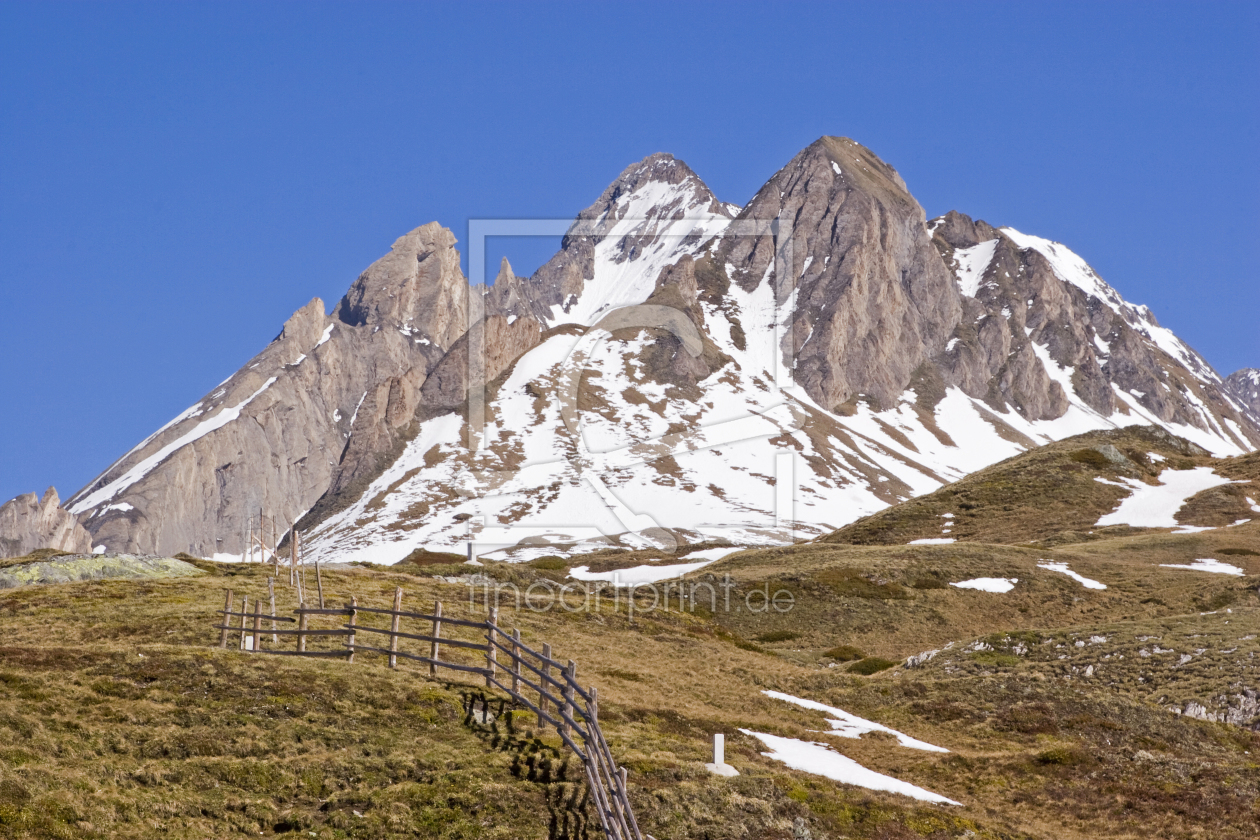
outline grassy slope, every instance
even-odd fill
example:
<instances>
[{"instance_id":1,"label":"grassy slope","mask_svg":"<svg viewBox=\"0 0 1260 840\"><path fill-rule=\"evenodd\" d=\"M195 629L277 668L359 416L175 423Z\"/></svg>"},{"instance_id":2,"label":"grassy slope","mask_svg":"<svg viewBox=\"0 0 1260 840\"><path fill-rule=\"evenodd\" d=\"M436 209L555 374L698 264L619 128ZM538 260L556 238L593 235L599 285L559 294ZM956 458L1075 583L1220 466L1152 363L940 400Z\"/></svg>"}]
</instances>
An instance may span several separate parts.
<instances>
[{"instance_id":1,"label":"grassy slope","mask_svg":"<svg viewBox=\"0 0 1260 840\"><path fill-rule=\"evenodd\" d=\"M1126 525L1097 530L1093 524L1129 494L1126 488L1096 481L1135 478L1154 485L1161 470L1210 466L1232 479L1252 481L1253 485L1234 485L1207 491L1193 498L1179 521L1186 525L1221 526L1255 516L1244 497L1260 498L1260 461L1255 454L1234 459L1214 459L1154 427L1135 427L1076 436L1026 452L970 475L931 494L913 499L861 519L819 540L825 542L865 545L904 545L913 540L943 537L943 527L953 525L948 536L962 542L1061 544L1132 532ZM1100 447L1111 446L1128 460L1117 463L1107 460ZM1151 459L1151 452L1166 460Z\"/></svg>"},{"instance_id":2,"label":"grassy slope","mask_svg":"<svg viewBox=\"0 0 1260 840\"><path fill-rule=\"evenodd\" d=\"M1160 533L1039 550L987 545L884 547L819 544L739 554L705 570L736 577L735 599L764 584L793 590L798 606L783 615L652 613L630 622L624 613L506 612L503 623L579 662L579 676L600 688L602 718L614 752L630 769L633 800L644 829L660 838L711 837L790 838L794 818L805 818L817 837L1247 837L1260 815L1260 737L1239 728L1174 716L1163 707L1194 699L1206 704L1241 681L1255 686L1254 660L1220 652L1236 636L1260 633L1260 557L1218 552L1260 543L1260 524L1177 537ZM0 836L104 837L274 835L330 837L580 837L585 810L553 736L538 736L524 712L479 727L467 714L475 685L431 682L411 666L391 673L376 656L348 663L253 656L214 648L222 586L256 597L266 591L262 568L203 566L215 573L181 580L98 582L9 590L0 602ZM964 808L925 806L902 797L838 785L764 759L760 743L735 731L741 728L830 743L862 764L961 801ZM401 584L412 606L442 596L451 615L467 613L466 590L416 573L364 568L325 573L330 600L385 606ZM1197 634L1212 640L1189 672L1169 665L1085 679L1086 658L1129 650L1141 635ZM953 750L944 755L904 749L883 738L843 739L820 733L822 716L762 696L765 687L825 701ZM923 667L856 676L824 654L840 643L895 660L952 641L955 646ZM1000 642L990 650L961 652L975 636L1035 631L1034 654L1016 655ZM1208 555L1245 567L1252 577L1238 578L1158 568ZM956 590L943 583L980 574L1021 578L1008 596ZM712 732L726 732L728 760L743 773L733 780L704 771ZM1075 570L1110 584L1099 593L1035 566L1042 559L1067 560ZM1057 658L1072 634L1105 634L1109 641ZM562 576L563 571L490 567L490 573L519 580ZM288 588L280 587L281 611L294 606ZM1200 618L1202 606L1233 610Z\"/></svg>"}]
</instances>

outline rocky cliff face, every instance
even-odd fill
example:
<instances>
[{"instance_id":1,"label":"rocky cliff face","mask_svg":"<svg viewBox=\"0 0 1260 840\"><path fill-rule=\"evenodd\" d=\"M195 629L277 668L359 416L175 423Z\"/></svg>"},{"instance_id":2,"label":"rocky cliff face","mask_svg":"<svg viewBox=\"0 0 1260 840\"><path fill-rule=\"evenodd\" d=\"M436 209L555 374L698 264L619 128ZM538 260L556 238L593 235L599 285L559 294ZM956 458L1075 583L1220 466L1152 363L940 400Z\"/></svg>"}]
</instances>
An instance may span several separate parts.
<instances>
[{"instance_id":1,"label":"rocky cliff face","mask_svg":"<svg viewBox=\"0 0 1260 840\"><path fill-rule=\"evenodd\" d=\"M115 551L169 553L186 550L205 556L241 553L247 527L263 512L276 520L280 535L331 490L350 488L364 475L375 475L393 447L413 423L424 382L465 329L468 293L451 232L431 223L399 238L387 254L361 274L329 317L317 298L290 317L277 339L195 406L133 449L68 501L71 509L100 543Z\"/></svg>"},{"instance_id":2,"label":"rocky cliff face","mask_svg":"<svg viewBox=\"0 0 1260 840\"><path fill-rule=\"evenodd\" d=\"M781 350L795 355L792 376L823 407L834 410L860 397L886 408L896 404L916 369L944 344L961 314L960 292L931 245L922 211L896 172L863 146L844 138L823 138L807 148L771 178L741 213L740 220L779 219L783 224L777 236L731 238L718 247L716 258L741 288L751 290L761 283L772 283L778 305L785 307L788 329ZM773 262L776 253L784 261L782 277Z\"/></svg>"},{"instance_id":3,"label":"rocky cliff face","mask_svg":"<svg viewBox=\"0 0 1260 840\"><path fill-rule=\"evenodd\" d=\"M1156 321L1150 310L1127 303L1079 258L1061 245L1007 228L998 229L955 212L932 222L933 243L957 277L967 310L936 363L944 380L1004 414L1008 405L1029 420L1054 420L1076 410L1102 416L1138 416L1145 421L1189 426L1230 440L1247 449L1256 444L1255 430L1226 398L1224 382L1206 362Z\"/></svg>"},{"instance_id":4,"label":"rocky cliff face","mask_svg":"<svg viewBox=\"0 0 1260 840\"><path fill-rule=\"evenodd\" d=\"M1241 410L1248 413L1253 422L1260 427L1260 369L1250 368L1245 368L1234 373L1227 377L1224 384L1226 392L1238 405Z\"/></svg>"},{"instance_id":5,"label":"rocky cliff face","mask_svg":"<svg viewBox=\"0 0 1260 840\"><path fill-rule=\"evenodd\" d=\"M73 553L88 553L92 547L91 536L68 511L62 508L56 490L50 486L41 499L33 493L21 495L0 506L0 558L21 557L42 547Z\"/></svg>"},{"instance_id":6,"label":"rocky cliff face","mask_svg":"<svg viewBox=\"0 0 1260 840\"><path fill-rule=\"evenodd\" d=\"M406 235L357 279L329 317L318 299L294 314L276 340L206 398L136 447L70 500L70 508L99 542L116 551L239 554L246 526L263 510L283 525L298 520L321 556L395 562L416 547L450 547L470 537L486 550L499 546L617 542L641 545L722 537L737 542L778 542L829 530L1030 447L1091 429L1154 423L1222 455L1260 447L1260 424L1242 378L1225 381L1143 308L1126 303L1065 246L952 213L929 222L895 170L851 139L823 138L792 158L743 208L720 202L688 166L666 154L630 165L574 223L556 256L530 277L518 277L505 260L492 287L468 287L451 232L432 222Z\"/></svg>"}]
</instances>

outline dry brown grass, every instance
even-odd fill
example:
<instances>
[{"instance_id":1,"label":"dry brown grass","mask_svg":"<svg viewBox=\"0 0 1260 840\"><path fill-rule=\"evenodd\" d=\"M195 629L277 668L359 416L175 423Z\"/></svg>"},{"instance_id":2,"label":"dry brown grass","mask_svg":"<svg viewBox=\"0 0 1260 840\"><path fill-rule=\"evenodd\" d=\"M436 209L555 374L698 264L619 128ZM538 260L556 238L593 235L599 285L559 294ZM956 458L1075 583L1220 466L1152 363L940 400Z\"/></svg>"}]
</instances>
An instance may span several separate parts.
<instances>
[{"instance_id":1,"label":"dry brown grass","mask_svg":"<svg viewBox=\"0 0 1260 840\"><path fill-rule=\"evenodd\" d=\"M1137 531L1126 527L1099 530L1094 524L1128 494L1126 489L1094 479L1136 478L1153 484L1162 470L1209 466L1236 480L1253 480L1258 462L1254 455L1231 459L1215 459L1155 427L1135 427L1118 430L1087 433L1034 449L972 474L933 493L906 501L853 523L818 541L860 545L905 545L913 540L942 537L944 528L951 527L948 536L962 542L1051 545L1080 542ZM1260 486L1236 485L1199 494L1177 520L1183 524L1217 527L1255 516L1243 497L1260 493ZM1111 461L1103 452L1123 455L1124 461ZM1162 462L1149 458L1151 452L1164 457Z\"/></svg>"},{"instance_id":2,"label":"dry brown grass","mask_svg":"<svg viewBox=\"0 0 1260 840\"><path fill-rule=\"evenodd\" d=\"M1072 547L1071 566L1087 576L1118 579L1101 601L1061 575L1034 571L1039 552L991 546L900 549L824 546L737 555L712 568L732 570L742 592L771 578L797 588L799 609L776 621L687 612L595 613L504 611L502 625L519 627L527 644L548 641L601 691L601 716L614 753L630 769L631 795L644 828L659 838L717 837L790 838L793 819L806 818L816 836L862 838L1247 836L1256 817L1257 738L1234 728L1174 717L1146 696L1064 678L1055 662L985 665L963 672L891 670L863 678L819 656L839 644L856 643L866 654L894 659L943 642L1025 627L1083 624L1109 610L1135 610L1134 629L1217 591L1216 576L1151 569L1151 561L1200 549L1142 541L1158 537L1131 537L1139 552L1096 557L1097 543ZM215 630L224 585L255 598L266 592L264 568L204 565L217 573L193 579L97 582L11 590L0 596L0 722L12 744L0 756L0 836L101 837L276 835L331 837L561 837L583 814L553 736L534 732L529 714L498 717L494 730L470 724L464 709L473 683L434 683L408 664L391 672L380 657L360 654L356 663L285 659L218 650ZM843 786L772 763L740 728L826 742L865 765L964 802L962 809L927 806L902 797ZM353 568L325 570L327 600L385 607L400 584L412 608L442 597L450 615L473 614L463 588L394 570ZM819 733L823 716L763 696L771 688L828 702L954 751L938 755L903 749L878 738L844 739ZM930 581L983 572L1035 579L1038 588L1015 598L931 587ZM728 781L705 772L712 735L721 730L728 737L728 759L743 775ZM1231 620L1256 622L1256 609L1241 592ZM523 580L561 572L516 567ZM1212 690L1213 671L1205 668L1195 692ZM292 595L281 587L281 611L293 608ZM1148 591L1168 606L1141 604ZM1159 759L1134 761L1142 749ZM1232 557L1241 566L1260 558Z\"/></svg>"}]
</instances>

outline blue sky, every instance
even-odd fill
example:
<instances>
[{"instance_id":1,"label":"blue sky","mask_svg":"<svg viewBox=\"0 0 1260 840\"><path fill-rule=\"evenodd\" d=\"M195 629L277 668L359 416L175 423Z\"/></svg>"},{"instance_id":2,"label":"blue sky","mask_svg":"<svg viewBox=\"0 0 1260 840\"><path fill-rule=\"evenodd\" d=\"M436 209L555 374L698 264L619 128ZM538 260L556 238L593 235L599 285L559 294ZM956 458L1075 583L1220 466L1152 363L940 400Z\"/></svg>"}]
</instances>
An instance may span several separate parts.
<instances>
[{"instance_id":1,"label":"blue sky","mask_svg":"<svg viewBox=\"0 0 1260 840\"><path fill-rule=\"evenodd\" d=\"M0 392L6 396L0 447L0 500L54 483L66 497L149 433L204 395L275 336L287 315L317 295L331 308L359 272L405 231L436 218L466 241L468 218L571 216L591 202L626 165L658 150L686 160L724 200L742 203L797 151L824 133L853 137L896 167L931 217L952 209L1069 244L1132 302L1144 303L1223 373L1260 364L1258 245L1260 226L1260 3L732 3L604 4L26 3L0 2L0 285L6 306L0 337ZM493 243L491 267L507 252L520 274L536 268L555 243L510 240Z\"/></svg>"}]
</instances>

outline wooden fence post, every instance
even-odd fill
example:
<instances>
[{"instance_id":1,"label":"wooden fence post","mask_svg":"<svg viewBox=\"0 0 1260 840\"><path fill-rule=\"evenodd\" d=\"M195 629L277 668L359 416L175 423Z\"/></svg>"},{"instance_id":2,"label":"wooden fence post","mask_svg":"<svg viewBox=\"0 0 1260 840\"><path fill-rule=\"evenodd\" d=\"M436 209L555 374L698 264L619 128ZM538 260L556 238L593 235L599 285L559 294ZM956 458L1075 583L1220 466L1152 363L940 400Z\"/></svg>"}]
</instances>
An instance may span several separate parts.
<instances>
[{"instance_id":1,"label":"wooden fence post","mask_svg":"<svg viewBox=\"0 0 1260 840\"><path fill-rule=\"evenodd\" d=\"M520 645L521 635L519 629L514 629L512 636L512 690L513 694L519 694L521 672L520 651Z\"/></svg>"},{"instance_id":2,"label":"wooden fence post","mask_svg":"<svg viewBox=\"0 0 1260 840\"><path fill-rule=\"evenodd\" d=\"M350 631L347 640L347 662L353 663L354 659L356 638L355 628L357 613L357 599L352 595L350 603L346 604L346 608L350 611L348 624Z\"/></svg>"},{"instance_id":3,"label":"wooden fence post","mask_svg":"<svg viewBox=\"0 0 1260 840\"><path fill-rule=\"evenodd\" d=\"M324 597L322 587L322 580L320 570L319 562L316 558L315 562L315 566L317 581L317 586L320 608L324 609Z\"/></svg>"},{"instance_id":4,"label":"wooden fence post","mask_svg":"<svg viewBox=\"0 0 1260 840\"><path fill-rule=\"evenodd\" d=\"M396 668L397 661L398 637L400 617L398 614L401 610L403 591L401 587L397 587L394 596L393 609L394 613L392 617L391 625L390 646L389 667Z\"/></svg>"},{"instance_id":5,"label":"wooden fence post","mask_svg":"<svg viewBox=\"0 0 1260 840\"><path fill-rule=\"evenodd\" d=\"M252 643L251 650L254 652L258 652L260 648L261 614L261 604L260 600L256 600L254 605Z\"/></svg>"},{"instance_id":6,"label":"wooden fence post","mask_svg":"<svg viewBox=\"0 0 1260 840\"><path fill-rule=\"evenodd\" d=\"M299 623L297 639L297 650L300 654L306 651L306 632L308 625L308 615L306 611L305 602L299 604Z\"/></svg>"},{"instance_id":7,"label":"wooden fence post","mask_svg":"<svg viewBox=\"0 0 1260 840\"><path fill-rule=\"evenodd\" d=\"M497 636L497 607L491 606L488 611L487 628L488 641L486 658L487 664L486 684L488 688L493 687L493 680L497 675L497 650L494 643Z\"/></svg>"},{"instance_id":8,"label":"wooden fence post","mask_svg":"<svg viewBox=\"0 0 1260 840\"><path fill-rule=\"evenodd\" d=\"M242 603L240 629L239 647L240 651L245 649L245 640L247 633L247 619L246 615L248 612L248 595L242 597Z\"/></svg>"},{"instance_id":9,"label":"wooden fence post","mask_svg":"<svg viewBox=\"0 0 1260 840\"><path fill-rule=\"evenodd\" d=\"M275 577L268 578L268 587L270 608L272 636L273 640L273 646L278 645L278 636L275 632L277 628L275 617L276 613L275 594L274 589Z\"/></svg>"},{"instance_id":10,"label":"wooden fence post","mask_svg":"<svg viewBox=\"0 0 1260 840\"><path fill-rule=\"evenodd\" d=\"M437 672L437 667L435 663L439 661L440 649L440 644L439 642L441 630L442 604L441 600L436 600L435 603L433 625L433 639L431 643L430 658L430 676L435 676Z\"/></svg>"},{"instance_id":11,"label":"wooden fence post","mask_svg":"<svg viewBox=\"0 0 1260 840\"><path fill-rule=\"evenodd\" d=\"M638 836L638 828L628 799L627 776L627 769L623 766L617 769L619 785L618 790L618 808L623 825L629 823L628 827Z\"/></svg>"},{"instance_id":12,"label":"wooden fence post","mask_svg":"<svg viewBox=\"0 0 1260 840\"><path fill-rule=\"evenodd\" d=\"M568 734L570 727L563 713L567 713L571 719L574 707L573 700L574 693L573 688L575 677L576 663L572 660L568 660L567 667L564 672L565 683L562 693L564 705L560 719L559 731L564 734Z\"/></svg>"},{"instance_id":13,"label":"wooden fence post","mask_svg":"<svg viewBox=\"0 0 1260 840\"><path fill-rule=\"evenodd\" d=\"M227 589L225 600L224 615L222 623L221 636L221 648L226 648L230 622L231 616L227 614L232 611L234 597L231 589Z\"/></svg>"},{"instance_id":14,"label":"wooden fence post","mask_svg":"<svg viewBox=\"0 0 1260 840\"><path fill-rule=\"evenodd\" d=\"M548 712L548 702L546 694L542 692L547 690L549 685L548 678L550 677L552 653L552 649L550 643L544 643L543 647L542 678L539 683L540 689L539 709L544 713ZM544 721L539 719L540 731L544 725Z\"/></svg>"}]
</instances>

